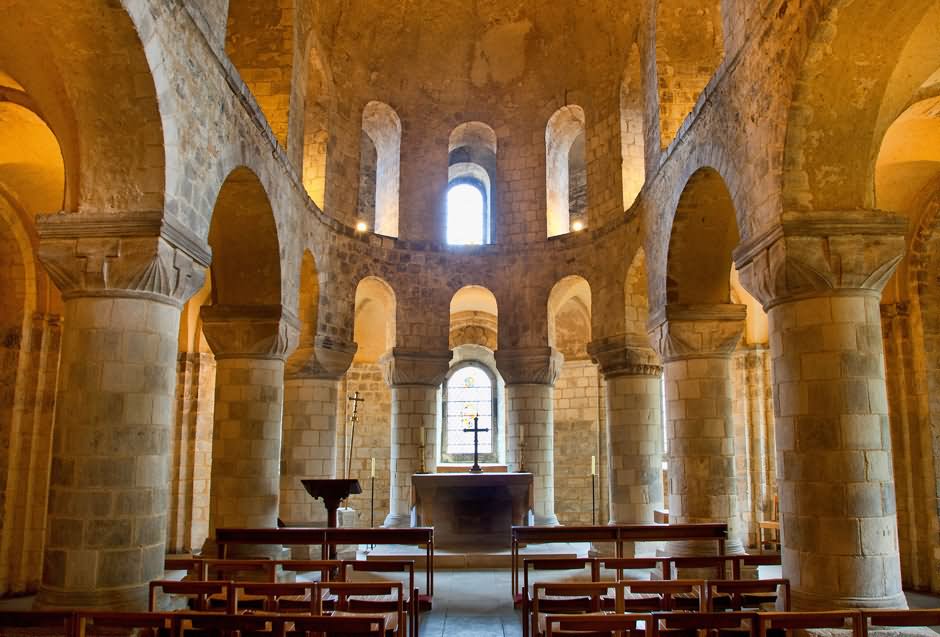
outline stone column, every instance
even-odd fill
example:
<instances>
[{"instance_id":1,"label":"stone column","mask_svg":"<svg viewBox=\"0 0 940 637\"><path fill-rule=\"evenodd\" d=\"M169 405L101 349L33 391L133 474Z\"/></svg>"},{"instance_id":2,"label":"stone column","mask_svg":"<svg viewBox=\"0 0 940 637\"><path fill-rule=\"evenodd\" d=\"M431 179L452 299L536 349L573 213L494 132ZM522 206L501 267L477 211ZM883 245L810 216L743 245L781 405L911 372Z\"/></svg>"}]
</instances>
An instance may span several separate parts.
<instances>
[{"instance_id":1,"label":"stone column","mask_svg":"<svg viewBox=\"0 0 940 637\"><path fill-rule=\"evenodd\" d=\"M647 344L647 336L622 334L617 336L595 341L589 345L588 351L598 365L606 384L606 402L609 491L610 495L609 520L611 524L653 523L653 511L663 504L662 465L663 448L661 394L662 367L656 354Z\"/></svg>"},{"instance_id":2,"label":"stone column","mask_svg":"<svg viewBox=\"0 0 940 637\"><path fill-rule=\"evenodd\" d=\"M380 360L386 381L392 388L392 410L390 440L390 511L384 523L384 527L407 527L411 525L412 489L411 477L421 469L421 454L423 448L425 471L432 472L436 470L437 447L436 429L439 405L437 392L448 370L452 352L427 352L395 348Z\"/></svg>"},{"instance_id":3,"label":"stone column","mask_svg":"<svg viewBox=\"0 0 940 637\"><path fill-rule=\"evenodd\" d=\"M126 214L64 214L36 219L40 235L39 257L64 295L64 315L43 574L36 602L38 607L77 607L119 609L146 609L149 581L162 576L167 528L168 467L175 395L178 330L182 303L201 286L210 255L203 245L163 219L160 213Z\"/></svg>"},{"instance_id":4,"label":"stone column","mask_svg":"<svg viewBox=\"0 0 940 637\"><path fill-rule=\"evenodd\" d=\"M562 354L550 347L538 348L512 349L500 349L495 352L496 364L506 384L508 441L507 452L511 470L532 472L533 476L533 496L535 525L559 525L555 512L554 483L554 384L557 379L564 361Z\"/></svg>"},{"instance_id":5,"label":"stone column","mask_svg":"<svg viewBox=\"0 0 940 637\"><path fill-rule=\"evenodd\" d=\"M651 333L664 362L667 451L669 478L669 516L672 523L727 523L729 530L726 554L743 553L739 531L740 519L737 512L732 395L731 356L744 331L746 307L742 305L721 304L717 305L669 306ZM714 552L714 542L669 542L667 550L670 555L693 555Z\"/></svg>"},{"instance_id":6,"label":"stone column","mask_svg":"<svg viewBox=\"0 0 940 637\"><path fill-rule=\"evenodd\" d=\"M793 606L795 610L846 607L907 607L901 583L879 300L881 291L902 258L905 248L906 219L882 211L851 211L784 213L779 226L739 248L734 256L746 287L760 299L769 315L775 403L778 479L783 548L783 576L791 581Z\"/></svg>"},{"instance_id":7,"label":"stone column","mask_svg":"<svg viewBox=\"0 0 940 637\"><path fill-rule=\"evenodd\" d=\"M313 526L326 526L327 512L321 500L314 500L306 491L299 480L306 478L339 478L336 465L337 415L337 403L339 396L339 381L349 368L357 347L355 343L342 343L320 336L311 347L298 348L287 362L284 391L283 438L281 456L280 485L280 517L285 523Z\"/></svg>"},{"instance_id":8,"label":"stone column","mask_svg":"<svg viewBox=\"0 0 940 637\"><path fill-rule=\"evenodd\" d=\"M203 554L215 553L215 529L222 527L276 527L278 512L285 359L293 348L298 331L297 320L281 306L214 306L204 306L201 310L204 334L216 358L216 381L210 495L209 537L203 548ZM251 556L279 555L281 550L268 547L242 547L241 552Z\"/></svg>"}]
</instances>

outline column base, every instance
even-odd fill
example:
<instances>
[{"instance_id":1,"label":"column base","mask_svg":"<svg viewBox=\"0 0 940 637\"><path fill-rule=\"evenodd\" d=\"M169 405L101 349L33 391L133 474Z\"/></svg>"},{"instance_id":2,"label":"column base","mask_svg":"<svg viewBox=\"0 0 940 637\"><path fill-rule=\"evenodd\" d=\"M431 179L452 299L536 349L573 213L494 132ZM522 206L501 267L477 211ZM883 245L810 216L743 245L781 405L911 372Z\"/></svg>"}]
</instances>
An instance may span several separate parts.
<instances>
[{"instance_id":1,"label":"column base","mask_svg":"<svg viewBox=\"0 0 940 637\"><path fill-rule=\"evenodd\" d=\"M411 514L397 514L389 513L381 527L390 528L411 528Z\"/></svg>"},{"instance_id":2,"label":"column base","mask_svg":"<svg viewBox=\"0 0 940 637\"><path fill-rule=\"evenodd\" d=\"M149 603L149 583L125 588L88 591L62 590L40 587L33 605L34 610L83 609L118 611L146 611Z\"/></svg>"},{"instance_id":3,"label":"column base","mask_svg":"<svg viewBox=\"0 0 940 637\"><path fill-rule=\"evenodd\" d=\"M553 513L546 516L534 515L534 526L561 526L556 515Z\"/></svg>"},{"instance_id":4,"label":"column base","mask_svg":"<svg viewBox=\"0 0 940 637\"><path fill-rule=\"evenodd\" d=\"M823 596L803 591L791 590L791 605L793 611L810 611L863 608L881 608L904 609L908 608L907 600L903 592L887 597L837 597Z\"/></svg>"}]
</instances>

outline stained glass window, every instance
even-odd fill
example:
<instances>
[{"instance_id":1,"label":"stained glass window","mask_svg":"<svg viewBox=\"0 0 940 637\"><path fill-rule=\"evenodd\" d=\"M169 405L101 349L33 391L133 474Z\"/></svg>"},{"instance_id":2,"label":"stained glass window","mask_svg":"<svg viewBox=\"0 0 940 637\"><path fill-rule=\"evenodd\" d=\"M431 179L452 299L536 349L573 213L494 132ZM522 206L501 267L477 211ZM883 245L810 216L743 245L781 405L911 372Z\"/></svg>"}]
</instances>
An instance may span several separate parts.
<instances>
[{"instance_id":1,"label":"stained glass window","mask_svg":"<svg viewBox=\"0 0 940 637\"><path fill-rule=\"evenodd\" d=\"M463 430L473 427L476 416L478 428L489 430L479 433L479 445L480 461L495 462L497 454L494 443L494 395L492 378L484 369L476 365L468 365L458 369L447 379L444 396L444 405L443 460L460 462L472 459L474 434Z\"/></svg>"}]
</instances>

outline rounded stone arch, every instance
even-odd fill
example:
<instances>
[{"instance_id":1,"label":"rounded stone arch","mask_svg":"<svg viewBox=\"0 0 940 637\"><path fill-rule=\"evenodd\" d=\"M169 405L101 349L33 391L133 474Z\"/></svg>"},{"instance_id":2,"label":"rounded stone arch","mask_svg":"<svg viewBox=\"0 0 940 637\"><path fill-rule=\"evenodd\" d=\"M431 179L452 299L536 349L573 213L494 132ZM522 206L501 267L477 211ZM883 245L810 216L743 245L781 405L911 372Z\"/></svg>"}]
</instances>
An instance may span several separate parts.
<instances>
[{"instance_id":1,"label":"rounded stone arch","mask_svg":"<svg viewBox=\"0 0 940 637\"><path fill-rule=\"evenodd\" d=\"M657 0L655 12L655 47L661 148L665 150L676 137L684 122L692 112L700 96L715 73L724 56L724 41L721 12L721 0Z\"/></svg>"},{"instance_id":2,"label":"rounded stone arch","mask_svg":"<svg viewBox=\"0 0 940 637\"><path fill-rule=\"evenodd\" d=\"M562 352L566 359L581 358L588 358L586 347L592 340L592 291L587 279L579 275L568 275L555 283L548 296L548 344Z\"/></svg>"},{"instance_id":3,"label":"rounded stone arch","mask_svg":"<svg viewBox=\"0 0 940 637\"><path fill-rule=\"evenodd\" d=\"M940 41L936 37L940 24L940 6L933 0L914 0L902 3L880 0L864 3L836 0L817 25L800 70L788 116L784 153L783 202L784 210L837 210L875 207L875 165L882 140L889 126L910 103L912 96L940 65ZM856 62L848 66L843 63L847 56Z\"/></svg>"},{"instance_id":4,"label":"rounded stone arch","mask_svg":"<svg viewBox=\"0 0 940 637\"><path fill-rule=\"evenodd\" d=\"M459 124L451 131L448 141L448 194L451 187L467 184L478 189L482 196L483 206L482 233L482 244L493 243L495 232L498 138L494 129L484 122L478 121L470 121ZM444 208L445 232L446 237L451 213L445 196Z\"/></svg>"},{"instance_id":5,"label":"rounded stone arch","mask_svg":"<svg viewBox=\"0 0 940 637\"><path fill-rule=\"evenodd\" d=\"M363 150L360 160L359 216L379 235L397 237L399 232L400 152L402 129L400 118L392 107L381 101L371 101L364 107L362 115ZM371 142L371 149L366 145L366 141Z\"/></svg>"},{"instance_id":6,"label":"rounded stone arch","mask_svg":"<svg viewBox=\"0 0 940 637\"><path fill-rule=\"evenodd\" d=\"M133 19L121 4L97 0L79 5L67 0L51 0L38 4L24 0L10 0L4 7L7 14L16 17L16 27L4 30L0 59L0 100L9 101L14 93L27 100L31 108L48 126L59 143L66 176L66 187L61 208L67 211L114 212L162 210L168 171L165 158L163 126L154 77Z\"/></svg>"},{"instance_id":7,"label":"rounded stone arch","mask_svg":"<svg viewBox=\"0 0 940 637\"><path fill-rule=\"evenodd\" d=\"M572 228L572 220L573 186L586 189L586 174L585 113L582 107L572 104L561 107L547 121L545 135L546 159L546 187L547 233L549 237L569 233ZM576 211L580 214L585 210L581 208Z\"/></svg>"},{"instance_id":8,"label":"rounded stone arch","mask_svg":"<svg viewBox=\"0 0 940 637\"><path fill-rule=\"evenodd\" d=\"M353 362L376 363L382 355L394 348L396 344L397 308L397 297L392 287L383 279L377 276L372 275L362 278L357 285L355 294L353 339L358 346Z\"/></svg>"},{"instance_id":9,"label":"rounded stone arch","mask_svg":"<svg viewBox=\"0 0 940 637\"><path fill-rule=\"evenodd\" d=\"M249 168L242 166L229 173L219 191L213 211L209 230L208 241L213 253L213 261L210 269L213 304L238 306L282 305L281 251L277 224L269 197L258 176Z\"/></svg>"},{"instance_id":10,"label":"rounded stone arch","mask_svg":"<svg viewBox=\"0 0 940 637\"><path fill-rule=\"evenodd\" d=\"M703 167L693 173L682 190L673 216L666 264L665 287L667 304L721 304L730 302L730 274L732 266L732 252L740 241L734 203L724 180L719 172L709 167Z\"/></svg>"},{"instance_id":11,"label":"rounded stone arch","mask_svg":"<svg viewBox=\"0 0 940 637\"><path fill-rule=\"evenodd\" d=\"M253 94L275 137L282 147L287 148L290 108L293 78L295 6L293 0L282 0L275 3L250 0L229 0L225 41L225 53L238 70L243 80Z\"/></svg>"},{"instance_id":12,"label":"rounded stone arch","mask_svg":"<svg viewBox=\"0 0 940 637\"><path fill-rule=\"evenodd\" d=\"M453 349L463 345L473 345L483 347L494 352L498 346L498 302L494 293L484 286L471 284L461 288L454 293L450 301L449 349Z\"/></svg>"}]
</instances>

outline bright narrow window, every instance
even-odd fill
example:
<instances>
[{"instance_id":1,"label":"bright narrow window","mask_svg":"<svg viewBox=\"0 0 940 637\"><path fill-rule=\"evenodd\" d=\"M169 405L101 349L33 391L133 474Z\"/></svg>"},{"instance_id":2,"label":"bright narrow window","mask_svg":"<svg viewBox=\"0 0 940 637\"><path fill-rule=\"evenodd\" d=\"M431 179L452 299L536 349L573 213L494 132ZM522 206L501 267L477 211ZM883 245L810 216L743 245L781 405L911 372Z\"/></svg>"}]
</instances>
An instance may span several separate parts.
<instances>
[{"instance_id":1,"label":"bright narrow window","mask_svg":"<svg viewBox=\"0 0 940 637\"><path fill-rule=\"evenodd\" d=\"M486 221L484 196L480 188L475 185L466 182L453 184L448 190L447 197L447 243L453 245L482 245L486 238L485 234Z\"/></svg>"},{"instance_id":2,"label":"bright narrow window","mask_svg":"<svg viewBox=\"0 0 940 637\"><path fill-rule=\"evenodd\" d=\"M444 398L445 405L444 449L443 460L453 462L472 461L474 436L472 432L465 432L464 429L471 428L476 416L479 428L489 430L479 434L479 448L480 460L484 462L495 462L497 453L494 444L494 400L493 381L490 375L480 367L475 365L470 365L457 369L446 382Z\"/></svg>"}]
</instances>

